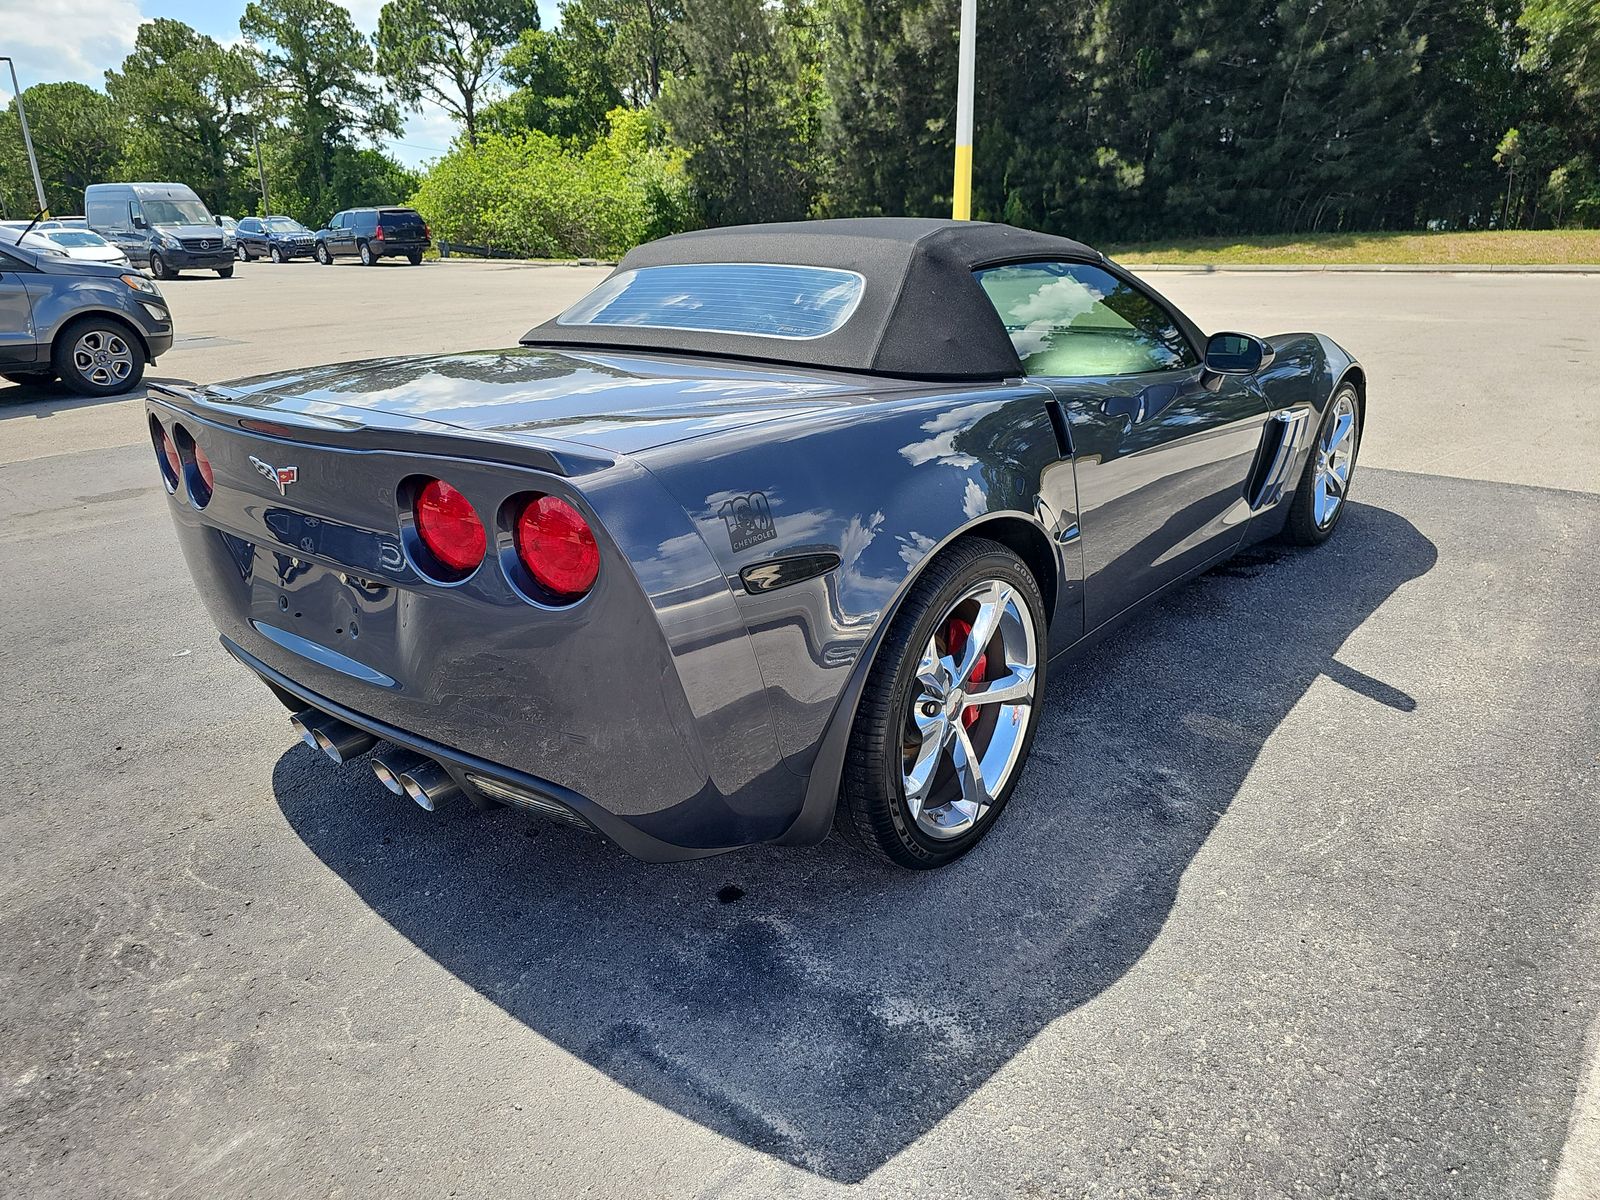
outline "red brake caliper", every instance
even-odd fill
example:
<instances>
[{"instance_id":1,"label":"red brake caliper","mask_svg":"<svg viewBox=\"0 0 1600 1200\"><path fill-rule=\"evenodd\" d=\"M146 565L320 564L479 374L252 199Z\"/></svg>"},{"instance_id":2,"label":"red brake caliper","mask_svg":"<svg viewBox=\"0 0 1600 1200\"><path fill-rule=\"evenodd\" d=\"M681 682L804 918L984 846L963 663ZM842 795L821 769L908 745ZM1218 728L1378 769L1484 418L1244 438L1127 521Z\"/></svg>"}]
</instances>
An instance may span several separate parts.
<instances>
[{"instance_id":1,"label":"red brake caliper","mask_svg":"<svg viewBox=\"0 0 1600 1200\"><path fill-rule=\"evenodd\" d=\"M946 635L949 654L958 663L962 660L972 629L971 623L953 616L947 626ZM969 686L984 681L987 663L986 651L977 657L969 679ZM962 710L961 719L964 727L969 727L976 722L980 714L978 705L968 705Z\"/></svg>"}]
</instances>

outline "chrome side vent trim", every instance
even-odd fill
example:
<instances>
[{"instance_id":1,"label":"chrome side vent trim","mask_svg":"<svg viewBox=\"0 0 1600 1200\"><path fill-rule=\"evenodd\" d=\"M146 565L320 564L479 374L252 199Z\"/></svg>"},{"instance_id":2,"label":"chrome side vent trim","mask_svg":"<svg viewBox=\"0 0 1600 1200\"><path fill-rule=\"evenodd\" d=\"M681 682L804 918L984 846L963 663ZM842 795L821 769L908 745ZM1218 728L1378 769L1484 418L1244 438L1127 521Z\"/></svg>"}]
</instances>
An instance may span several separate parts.
<instances>
[{"instance_id":1,"label":"chrome side vent trim","mask_svg":"<svg viewBox=\"0 0 1600 1200\"><path fill-rule=\"evenodd\" d=\"M1263 442L1263 452L1271 455L1270 462L1249 505L1254 511L1275 504L1282 496L1290 469L1300 448L1310 421L1311 410L1297 409L1278 412L1269 420Z\"/></svg>"}]
</instances>

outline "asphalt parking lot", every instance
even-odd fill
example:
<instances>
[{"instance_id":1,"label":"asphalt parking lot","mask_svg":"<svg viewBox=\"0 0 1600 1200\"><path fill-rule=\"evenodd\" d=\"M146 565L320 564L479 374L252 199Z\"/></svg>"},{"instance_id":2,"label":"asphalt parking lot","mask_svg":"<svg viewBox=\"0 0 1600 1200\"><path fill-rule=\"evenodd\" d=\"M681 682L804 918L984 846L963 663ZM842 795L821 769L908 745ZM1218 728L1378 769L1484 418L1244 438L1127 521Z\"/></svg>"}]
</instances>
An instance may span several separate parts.
<instances>
[{"instance_id":1,"label":"asphalt parking lot","mask_svg":"<svg viewBox=\"0 0 1600 1200\"><path fill-rule=\"evenodd\" d=\"M1263 547L1196 581L1053 682L1034 757L996 834L956 868L923 876L882 871L834 841L812 850L755 850L685 865L645 866L580 833L462 806L429 814L384 792L361 762L341 769L293 741L280 706L219 649L172 537L138 401L85 402L53 390L0 385L0 797L0 1192L34 1196L1387 1196L1600 1197L1600 277L1271 273L1151 276L1208 329L1322 329L1359 354L1371 370L1371 416L1346 524L1317 552ZM256 264L167 284L181 339L151 374L209 380L324 361L504 344L593 285L596 269L447 262L417 268Z\"/></svg>"}]
</instances>

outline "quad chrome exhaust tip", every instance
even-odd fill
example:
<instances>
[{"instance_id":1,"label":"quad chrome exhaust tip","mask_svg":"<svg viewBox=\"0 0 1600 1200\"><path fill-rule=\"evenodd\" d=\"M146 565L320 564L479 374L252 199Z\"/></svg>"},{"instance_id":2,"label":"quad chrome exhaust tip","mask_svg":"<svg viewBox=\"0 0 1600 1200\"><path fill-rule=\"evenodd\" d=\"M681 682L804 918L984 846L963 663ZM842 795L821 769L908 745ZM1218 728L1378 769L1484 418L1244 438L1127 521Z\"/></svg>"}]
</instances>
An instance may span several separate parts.
<instances>
[{"instance_id":1,"label":"quad chrome exhaust tip","mask_svg":"<svg viewBox=\"0 0 1600 1200\"><path fill-rule=\"evenodd\" d=\"M291 717L291 724L303 742L323 753L335 763L345 763L368 752L376 743L377 738L316 709L306 709Z\"/></svg>"},{"instance_id":2,"label":"quad chrome exhaust tip","mask_svg":"<svg viewBox=\"0 0 1600 1200\"><path fill-rule=\"evenodd\" d=\"M449 799L460 793L460 787L444 768L437 763L411 752L397 752L380 756L372 762L372 769L379 780L390 792L408 797L426 811L434 811L438 803Z\"/></svg>"}]
</instances>

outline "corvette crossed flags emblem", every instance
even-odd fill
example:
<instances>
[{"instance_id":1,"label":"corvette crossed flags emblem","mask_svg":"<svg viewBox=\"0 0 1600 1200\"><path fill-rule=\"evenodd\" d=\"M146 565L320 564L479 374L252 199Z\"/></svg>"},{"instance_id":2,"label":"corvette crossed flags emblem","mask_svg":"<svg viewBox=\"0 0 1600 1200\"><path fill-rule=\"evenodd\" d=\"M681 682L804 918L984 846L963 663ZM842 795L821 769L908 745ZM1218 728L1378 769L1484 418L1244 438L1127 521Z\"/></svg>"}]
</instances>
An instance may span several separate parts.
<instances>
[{"instance_id":1,"label":"corvette crossed flags emblem","mask_svg":"<svg viewBox=\"0 0 1600 1200\"><path fill-rule=\"evenodd\" d=\"M293 466L281 467L276 467L251 455L250 461L261 475L276 486L281 496L285 495L287 486L296 481L298 476L297 467Z\"/></svg>"}]
</instances>

